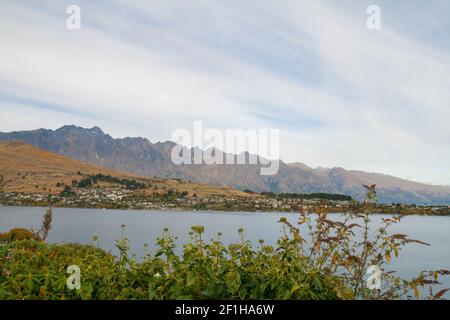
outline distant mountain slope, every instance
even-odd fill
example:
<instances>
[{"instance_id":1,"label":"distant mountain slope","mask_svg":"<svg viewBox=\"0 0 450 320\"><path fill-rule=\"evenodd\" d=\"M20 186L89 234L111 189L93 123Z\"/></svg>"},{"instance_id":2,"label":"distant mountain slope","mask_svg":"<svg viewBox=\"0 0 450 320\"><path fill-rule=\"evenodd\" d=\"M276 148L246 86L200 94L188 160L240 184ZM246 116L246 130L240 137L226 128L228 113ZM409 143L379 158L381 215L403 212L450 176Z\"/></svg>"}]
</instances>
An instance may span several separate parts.
<instances>
[{"instance_id":1,"label":"distant mountain slope","mask_svg":"<svg viewBox=\"0 0 450 320\"><path fill-rule=\"evenodd\" d=\"M9 192L42 193L58 193L63 190L63 186L57 187L57 184L63 183L67 185L71 184L72 180L79 180L83 178L77 173L94 175L100 173L122 179L135 180L152 185L150 192L166 191L170 189L181 192L186 191L190 193L195 193L199 195L206 194L220 194L244 196L249 196L240 191L229 188L221 188L202 184L181 182L173 180L157 179L140 177L136 175L121 173L107 168L91 165L56 154L45 151L19 141L10 141L6 142L0 142L0 191Z\"/></svg>"},{"instance_id":2,"label":"distant mountain slope","mask_svg":"<svg viewBox=\"0 0 450 320\"><path fill-rule=\"evenodd\" d=\"M300 163L292 164L280 163L279 173L273 176L260 176L259 171L260 165L176 165L172 163L170 156L174 143L170 142L151 143L147 138L132 138L114 139L97 127L87 129L74 126L65 126L55 130L38 129L40 130L5 133L0 133L0 141L15 140L20 140L40 148L91 164L109 168L114 170L152 177L176 178L203 183L257 191L290 192L308 193L315 192L322 192L347 194L358 199L364 198L364 191L361 184L377 184L380 202L398 202L424 204L450 204L450 187L442 186L434 186L418 183L381 174L345 170L341 168L323 169L314 169Z\"/></svg>"}]
</instances>

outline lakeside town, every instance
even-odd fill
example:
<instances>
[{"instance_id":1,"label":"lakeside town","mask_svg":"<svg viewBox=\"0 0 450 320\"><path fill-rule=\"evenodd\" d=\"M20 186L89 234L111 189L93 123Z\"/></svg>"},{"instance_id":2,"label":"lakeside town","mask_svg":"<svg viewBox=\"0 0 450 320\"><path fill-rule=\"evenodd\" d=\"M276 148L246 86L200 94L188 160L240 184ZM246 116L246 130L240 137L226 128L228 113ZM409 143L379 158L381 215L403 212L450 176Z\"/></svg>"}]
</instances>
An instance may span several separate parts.
<instances>
[{"instance_id":1,"label":"lakeside town","mask_svg":"<svg viewBox=\"0 0 450 320\"><path fill-rule=\"evenodd\" d=\"M190 194L186 191L181 192L170 189L163 192L155 192L149 193L143 190L144 186L130 184L120 187L116 187L84 185L82 181L81 187L73 187L67 186L58 194L38 192L34 193L12 192L0 192L0 205L9 206L37 206L44 207L50 205L54 207L112 209L157 210L219 211L277 212L303 212L310 213L327 211L331 213L352 212L358 213L368 209L364 202L357 201L348 196L322 193L314 194L285 194L246 192L248 197L219 194ZM370 204L370 213L383 213L433 215L450 215L450 206L437 206L394 204Z\"/></svg>"}]
</instances>

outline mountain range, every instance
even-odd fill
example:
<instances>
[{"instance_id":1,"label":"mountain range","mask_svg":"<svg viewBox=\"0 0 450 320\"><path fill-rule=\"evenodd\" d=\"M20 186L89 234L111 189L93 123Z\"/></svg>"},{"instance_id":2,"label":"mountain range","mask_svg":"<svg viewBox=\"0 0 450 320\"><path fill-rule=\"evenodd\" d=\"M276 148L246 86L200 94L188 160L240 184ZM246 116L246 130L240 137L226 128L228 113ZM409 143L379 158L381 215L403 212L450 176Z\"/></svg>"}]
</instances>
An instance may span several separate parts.
<instances>
[{"instance_id":1,"label":"mountain range","mask_svg":"<svg viewBox=\"0 0 450 320\"><path fill-rule=\"evenodd\" d=\"M281 161L279 171L276 175L266 176L260 175L260 164L236 164L210 165L206 164L178 165L174 164L171 159L171 151L176 144L170 141L153 143L147 139L140 137L114 138L103 132L99 127L85 128L69 125L56 130L42 129L4 133L0 131L0 141L19 140L44 150L55 153L90 164L142 176L185 180L199 183L230 187L242 190L281 192L290 193L306 193L321 192L346 194L358 199L364 199L366 190L361 185L377 184L379 202L390 203L441 204L450 205L450 186L434 186L402 179L379 173L371 173L340 168L311 168L302 163L293 163L289 164ZM245 153L246 158L255 156Z\"/></svg>"},{"instance_id":2,"label":"mountain range","mask_svg":"<svg viewBox=\"0 0 450 320\"><path fill-rule=\"evenodd\" d=\"M0 190L6 192L19 192L29 194L35 193L56 195L63 191L65 186L70 186L74 180L80 181L84 176L101 174L123 180L134 180L148 187L139 189L146 194L160 193L170 190L177 192L186 192L191 195L195 194L202 196L214 195L248 197L247 193L227 187L220 187L203 184L193 183L171 179L156 179L152 177L141 177L136 175L114 171L108 168L91 165L40 149L20 141L0 142ZM103 181L102 185L111 186L118 182L108 182Z\"/></svg>"}]
</instances>

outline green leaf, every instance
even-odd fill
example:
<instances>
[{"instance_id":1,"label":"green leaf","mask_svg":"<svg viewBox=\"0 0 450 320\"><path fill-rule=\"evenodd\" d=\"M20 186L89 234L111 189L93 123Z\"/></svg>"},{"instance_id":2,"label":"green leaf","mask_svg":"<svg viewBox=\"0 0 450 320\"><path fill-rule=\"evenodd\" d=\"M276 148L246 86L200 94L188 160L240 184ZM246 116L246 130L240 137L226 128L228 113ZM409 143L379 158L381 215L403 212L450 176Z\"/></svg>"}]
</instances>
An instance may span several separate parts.
<instances>
[{"instance_id":1,"label":"green leaf","mask_svg":"<svg viewBox=\"0 0 450 320\"><path fill-rule=\"evenodd\" d=\"M197 277L196 274L192 273L193 272L188 272L187 275L186 283L187 287L191 287L191 286L195 285L196 281L197 281Z\"/></svg>"}]
</instances>

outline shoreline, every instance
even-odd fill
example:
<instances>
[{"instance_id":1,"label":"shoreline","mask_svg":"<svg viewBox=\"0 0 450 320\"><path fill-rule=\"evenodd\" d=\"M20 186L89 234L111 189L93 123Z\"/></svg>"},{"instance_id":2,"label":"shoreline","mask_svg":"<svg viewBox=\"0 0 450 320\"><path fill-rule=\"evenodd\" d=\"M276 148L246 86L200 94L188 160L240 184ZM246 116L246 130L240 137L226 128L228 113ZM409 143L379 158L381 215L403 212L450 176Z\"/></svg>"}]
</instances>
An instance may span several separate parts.
<instances>
[{"instance_id":1,"label":"shoreline","mask_svg":"<svg viewBox=\"0 0 450 320\"><path fill-rule=\"evenodd\" d=\"M181 212L215 213L246 213L269 214L274 213L283 214L281 213L290 214L299 214L299 211L268 210L247 210L227 208L226 210L214 209L197 209L181 207L161 208L132 208L128 207L118 208L91 207L75 206L61 206L53 204L52 203L51 208L91 210L126 211L137 211L160 212L172 211ZM441 217L450 216L450 214L431 214L409 213L403 213L385 212L375 211L373 212L369 212L370 215L392 215L415 216L437 216ZM28 204L8 204L0 203L0 207L11 207L18 208L22 207L39 208L46 208L50 205ZM349 213L360 214L364 212L345 212L331 211L326 214L351 214ZM308 214L317 214L314 212L305 212Z\"/></svg>"}]
</instances>

